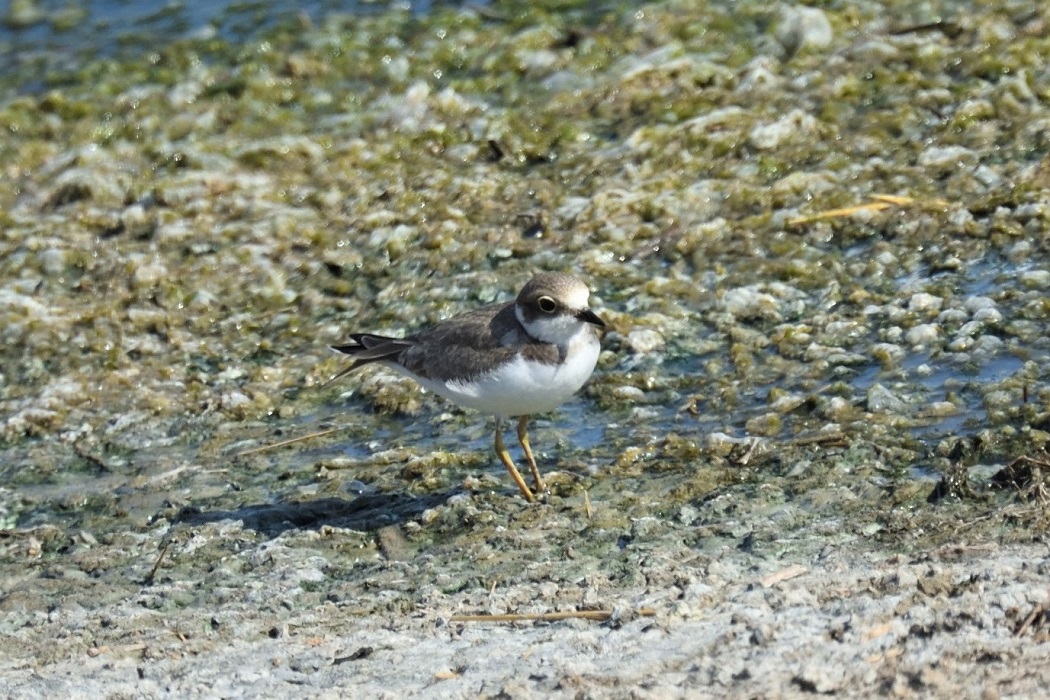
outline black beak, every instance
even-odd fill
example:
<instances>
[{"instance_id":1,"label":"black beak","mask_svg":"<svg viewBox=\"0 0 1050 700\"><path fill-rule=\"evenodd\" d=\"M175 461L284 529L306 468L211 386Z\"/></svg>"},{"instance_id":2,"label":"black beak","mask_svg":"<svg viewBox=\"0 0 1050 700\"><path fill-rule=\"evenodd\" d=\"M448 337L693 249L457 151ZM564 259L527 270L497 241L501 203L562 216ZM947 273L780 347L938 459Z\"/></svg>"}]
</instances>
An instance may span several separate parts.
<instances>
[{"instance_id":1,"label":"black beak","mask_svg":"<svg viewBox=\"0 0 1050 700\"><path fill-rule=\"evenodd\" d=\"M576 312L575 317L579 320L592 324L600 328L605 328L606 324L599 316L589 309L584 309Z\"/></svg>"}]
</instances>

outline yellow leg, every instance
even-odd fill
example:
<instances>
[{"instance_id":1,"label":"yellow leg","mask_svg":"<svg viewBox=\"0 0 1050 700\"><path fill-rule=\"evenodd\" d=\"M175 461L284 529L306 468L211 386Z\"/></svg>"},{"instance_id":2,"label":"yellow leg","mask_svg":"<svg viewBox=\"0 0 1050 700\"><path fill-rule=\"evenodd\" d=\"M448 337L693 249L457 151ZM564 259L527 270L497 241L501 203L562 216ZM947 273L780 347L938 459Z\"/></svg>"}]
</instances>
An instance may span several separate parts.
<instances>
[{"instance_id":1,"label":"yellow leg","mask_svg":"<svg viewBox=\"0 0 1050 700\"><path fill-rule=\"evenodd\" d=\"M497 417L495 423L495 450L497 455L508 471L526 500L530 503L534 501L534 495L525 483L513 462L504 444L502 434L503 427L500 418Z\"/></svg>"},{"instance_id":2,"label":"yellow leg","mask_svg":"<svg viewBox=\"0 0 1050 700\"><path fill-rule=\"evenodd\" d=\"M517 432L518 438L530 467L538 492L543 494L546 490L546 486L541 476L535 459L531 449L527 432L528 415L524 415L519 420Z\"/></svg>"}]
</instances>

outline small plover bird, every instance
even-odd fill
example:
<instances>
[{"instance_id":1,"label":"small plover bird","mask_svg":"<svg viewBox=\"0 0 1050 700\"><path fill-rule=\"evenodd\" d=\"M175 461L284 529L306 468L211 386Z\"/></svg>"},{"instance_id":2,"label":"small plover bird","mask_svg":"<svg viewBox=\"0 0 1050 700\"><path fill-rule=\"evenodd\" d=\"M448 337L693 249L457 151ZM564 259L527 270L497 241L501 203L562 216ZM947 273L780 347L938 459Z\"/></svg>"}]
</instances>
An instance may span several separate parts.
<instances>
[{"instance_id":1,"label":"small plover bird","mask_svg":"<svg viewBox=\"0 0 1050 700\"><path fill-rule=\"evenodd\" d=\"M459 405L495 416L495 452L528 502L534 501L534 494L525 483L503 443L503 418L518 417L517 435L539 493L546 490L529 443L527 428L529 415L550 412L573 396L591 375L599 355L599 337L606 323L588 307L589 289L576 277L559 273L539 273L522 288L515 301L489 305L456 316L403 339L364 333L350 334L351 342L331 347L352 357L353 363L334 377L333 381L366 364L379 363L407 375L427 389Z\"/></svg>"}]
</instances>

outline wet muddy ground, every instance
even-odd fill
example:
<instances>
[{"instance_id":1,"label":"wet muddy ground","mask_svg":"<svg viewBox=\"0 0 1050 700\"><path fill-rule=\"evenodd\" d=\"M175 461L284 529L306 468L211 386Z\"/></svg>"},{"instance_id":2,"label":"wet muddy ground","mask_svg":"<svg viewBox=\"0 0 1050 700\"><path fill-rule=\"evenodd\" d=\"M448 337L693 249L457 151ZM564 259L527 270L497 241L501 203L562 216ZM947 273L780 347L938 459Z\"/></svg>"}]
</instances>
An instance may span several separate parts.
<instances>
[{"instance_id":1,"label":"wet muddy ground","mask_svg":"<svg viewBox=\"0 0 1050 700\"><path fill-rule=\"evenodd\" d=\"M843 3L823 9L673 2L587 9L502 6L294 18L238 42L203 31L141 53L74 62L43 57L1 77L0 302L0 534L0 690L9 697L181 695L527 697L886 695L1032 696L1047 685L1050 494L1050 297L1050 15L1041 3ZM578 398L530 428L551 491L539 505L525 505L491 451L491 419L451 407L381 367L327 384L344 362L326 348L354 329L396 334L511 295L538 269L574 271L592 286L592 304L610 325L596 373ZM456 615L581 613L608 610L609 619L461 620Z\"/></svg>"}]
</instances>

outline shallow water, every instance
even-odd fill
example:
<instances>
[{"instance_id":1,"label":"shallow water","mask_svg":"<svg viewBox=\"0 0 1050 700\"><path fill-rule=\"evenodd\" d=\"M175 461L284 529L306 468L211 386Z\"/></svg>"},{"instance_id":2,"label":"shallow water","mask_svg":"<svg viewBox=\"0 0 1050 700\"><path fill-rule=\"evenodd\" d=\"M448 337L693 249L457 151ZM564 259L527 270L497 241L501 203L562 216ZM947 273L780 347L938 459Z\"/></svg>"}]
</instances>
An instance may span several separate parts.
<instances>
[{"instance_id":1,"label":"shallow water","mask_svg":"<svg viewBox=\"0 0 1050 700\"><path fill-rule=\"evenodd\" d=\"M172 2L160 4L147 0L86 0L73 4L60 0L31 0L8 4L0 29L0 68L16 71L36 62L39 67L61 68L74 61L105 57L130 59L179 39L214 36L224 41L244 43L282 23L307 21L317 22L333 12L365 16L397 8L423 17L436 6L447 4L430 0L402 0L398 2L362 2L358 0L301 0L294 2L278 0L215 0L211 2ZM43 84L28 77L22 89L31 93L43 88Z\"/></svg>"}]
</instances>

